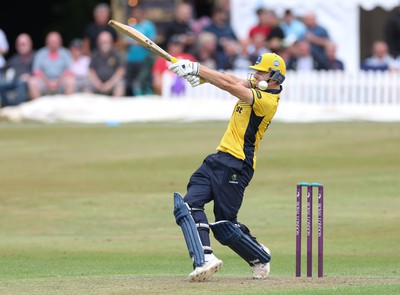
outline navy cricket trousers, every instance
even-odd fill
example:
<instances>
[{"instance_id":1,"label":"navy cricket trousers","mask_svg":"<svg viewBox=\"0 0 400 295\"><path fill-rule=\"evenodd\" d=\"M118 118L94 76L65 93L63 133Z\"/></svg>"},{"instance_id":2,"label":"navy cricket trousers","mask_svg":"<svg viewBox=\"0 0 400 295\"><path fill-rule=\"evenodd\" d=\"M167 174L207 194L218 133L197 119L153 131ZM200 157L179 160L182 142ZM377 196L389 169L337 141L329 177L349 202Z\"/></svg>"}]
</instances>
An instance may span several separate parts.
<instances>
[{"instance_id":1,"label":"navy cricket trousers","mask_svg":"<svg viewBox=\"0 0 400 295\"><path fill-rule=\"evenodd\" d=\"M204 205L214 200L214 205L213 209L215 221L226 220L236 223L238 212L242 204L245 189L251 180L254 172L253 168L244 163L244 161L238 159L227 153L219 152L206 156L202 164L192 175L187 186L187 192L184 200L191 208L200 209L192 211L192 215L196 223L203 223L208 224L207 218L204 212ZM198 231L204 247L210 245L208 232Z\"/></svg>"}]
</instances>

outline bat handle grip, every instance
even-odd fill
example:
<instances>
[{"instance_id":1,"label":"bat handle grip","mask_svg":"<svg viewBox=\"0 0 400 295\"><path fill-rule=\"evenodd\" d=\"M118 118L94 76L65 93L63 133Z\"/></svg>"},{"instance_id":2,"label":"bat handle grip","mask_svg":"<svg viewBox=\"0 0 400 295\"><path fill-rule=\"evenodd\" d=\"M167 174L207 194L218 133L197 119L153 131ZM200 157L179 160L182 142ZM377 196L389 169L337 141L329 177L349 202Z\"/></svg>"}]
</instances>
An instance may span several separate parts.
<instances>
[{"instance_id":1,"label":"bat handle grip","mask_svg":"<svg viewBox=\"0 0 400 295\"><path fill-rule=\"evenodd\" d=\"M178 61L178 59L174 57L171 57L171 62L174 63Z\"/></svg>"}]
</instances>

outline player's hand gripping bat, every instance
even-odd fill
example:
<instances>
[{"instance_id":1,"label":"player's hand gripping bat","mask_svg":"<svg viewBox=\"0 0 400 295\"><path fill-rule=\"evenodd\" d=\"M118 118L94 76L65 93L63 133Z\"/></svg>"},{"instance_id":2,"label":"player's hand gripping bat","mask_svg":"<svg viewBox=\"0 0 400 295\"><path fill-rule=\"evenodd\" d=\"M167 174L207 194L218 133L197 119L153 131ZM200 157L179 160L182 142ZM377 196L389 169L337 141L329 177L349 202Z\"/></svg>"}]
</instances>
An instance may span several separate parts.
<instances>
[{"instance_id":1,"label":"player's hand gripping bat","mask_svg":"<svg viewBox=\"0 0 400 295\"><path fill-rule=\"evenodd\" d=\"M177 62L179 60L178 59L172 56L160 47L147 37L141 33L137 30L127 25L126 25L114 20L109 20L108 24L120 32L130 37L154 53L173 63Z\"/></svg>"}]
</instances>

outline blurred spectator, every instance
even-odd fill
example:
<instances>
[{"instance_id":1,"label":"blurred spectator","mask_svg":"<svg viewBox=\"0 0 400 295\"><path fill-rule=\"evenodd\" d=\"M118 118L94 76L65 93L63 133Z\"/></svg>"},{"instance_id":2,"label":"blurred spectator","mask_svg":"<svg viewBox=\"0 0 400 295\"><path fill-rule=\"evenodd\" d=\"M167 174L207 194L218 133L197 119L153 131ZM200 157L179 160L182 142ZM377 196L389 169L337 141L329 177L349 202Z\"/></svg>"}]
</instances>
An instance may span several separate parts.
<instances>
[{"instance_id":1,"label":"blurred spectator","mask_svg":"<svg viewBox=\"0 0 400 295\"><path fill-rule=\"evenodd\" d=\"M248 66L252 65L248 57L247 51L241 47L240 43L234 40L228 40L223 44L224 50L224 58L221 63L221 69L226 70L248 70Z\"/></svg>"},{"instance_id":2,"label":"blurred spectator","mask_svg":"<svg viewBox=\"0 0 400 295\"><path fill-rule=\"evenodd\" d=\"M277 38L281 40L282 41L283 40L285 36L283 31L281 27L280 26L280 22L275 12L273 11L268 11L267 14L267 22L271 29L271 30L268 36L267 35L267 40L272 40L270 39Z\"/></svg>"},{"instance_id":3,"label":"blurred spectator","mask_svg":"<svg viewBox=\"0 0 400 295\"><path fill-rule=\"evenodd\" d=\"M280 24L280 26L284 32L285 38L284 40L285 46L289 46L293 44L295 42L304 39L305 34L307 29L304 23L295 17L290 9L287 9L284 14L282 20Z\"/></svg>"},{"instance_id":4,"label":"blurred spectator","mask_svg":"<svg viewBox=\"0 0 400 295\"><path fill-rule=\"evenodd\" d=\"M217 69L224 69L222 64L226 58L225 55L223 45L225 41L230 40L237 40L236 34L234 32L230 24L227 12L223 9L219 7L214 7L212 14L211 24L205 27L204 26L204 31L213 33L217 38Z\"/></svg>"},{"instance_id":5,"label":"blurred spectator","mask_svg":"<svg viewBox=\"0 0 400 295\"><path fill-rule=\"evenodd\" d=\"M337 47L335 43L330 41L331 42L327 42L325 48L326 55L326 59L329 69L334 70L344 70L344 65L342 61L338 59L337 60L336 51Z\"/></svg>"},{"instance_id":6,"label":"blurred spectator","mask_svg":"<svg viewBox=\"0 0 400 295\"><path fill-rule=\"evenodd\" d=\"M176 94L182 94L186 83L184 79L178 76L172 72L168 70L169 62L159 56L156 58L152 68L153 84L153 89L156 94L161 95L162 93L162 76L165 71L175 77L172 87L172 92ZM192 54L184 52L185 45L179 36L172 36L169 40L167 47L167 51L173 56L179 59L187 59L192 61L196 61L196 58Z\"/></svg>"},{"instance_id":7,"label":"blurred spectator","mask_svg":"<svg viewBox=\"0 0 400 295\"><path fill-rule=\"evenodd\" d=\"M131 96L131 95L135 96L152 93L151 74L151 68L155 58L153 54L150 54L149 50L131 38L127 36L124 39L124 44L127 48L126 53L126 95ZM138 6L131 9L129 23L133 22L131 26L152 40L156 37L157 33L154 23L144 18L144 11L142 7Z\"/></svg>"},{"instance_id":8,"label":"blurred spectator","mask_svg":"<svg viewBox=\"0 0 400 295\"><path fill-rule=\"evenodd\" d=\"M264 33L259 32L258 33L254 33L250 39L250 43L247 46L247 53L248 53L251 64L255 64L255 63L259 56L265 53L270 52L270 50L267 46L267 44Z\"/></svg>"},{"instance_id":9,"label":"blurred spectator","mask_svg":"<svg viewBox=\"0 0 400 295\"><path fill-rule=\"evenodd\" d=\"M83 54L83 47L81 39L73 39L70 44L69 47L72 59L71 71L74 76L76 85L75 91L80 92L89 92L88 85L88 76L90 60L89 56Z\"/></svg>"},{"instance_id":10,"label":"blurred spectator","mask_svg":"<svg viewBox=\"0 0 400 295\"><path fill-rule=\"evenodd\" d=\"M269 39L267 42L267 47L269 50L269 51L277 54L282 57L285 61L288 59L288 53L289 55L287 48L284 46L283 41L282 39L278 37L276 37Z\"/></svg>"},{"instance_id":11,"label":"blurred spectator","mask_svg":"<svg viewBox=\"0 0 400 295\"><path fill-rule=\"evenodd\" d=\"M311 44L311 49L314 56L322 60L325 58L325 46L329 39L330 38L327 30L323 27L318 24L316 14L313 12L309 12L304 16L303 21L307 28L307 31L305 35L305 39Z\"/></svg>"},{"instance_id":12,"label":"blurred spectator","mask_svg":"<svg viewBox=\"0 0 400 295\"><path fill-rule=\"evenodd\" d=\"M25 33L22 33L17 36L15 44L16 53L7 60L6 68L7 70L4 82L0 82L0 86L1 106L17 105L28 100L28 95L27 84L32 72L34 53L32 46L32 41L31 36Z\"/></svg>"},{"instance_id":13,"label":"blurred spectator","mask_svg":"<svg viewBox=\"0 0 400 295\"><path fill-rule=\"evenodd\" d=\"M398 56L391 65L389 70L393 72L399 72L400 70L400 56Z\"/></svg>"},{"instance_id":14,"label":"blurred spectator","mask_svg":"<svg viewBox=\"0 0 400 295\"><path fill-rule=\"evenodd\" d=\"M0 31L0 79L4 72L4 68L6 63L5 56L8 52L9 48L9 44L7 40L6 36L3 30L1 28Z\"/></svg>"},{"instance_id":15,"label":"blurred spectator","mask_svg":"<svg viewBox=\"0 0 400 295\"><path fill-rule=\"evenodd\" d=\"M384 41L380 40L378 40L373 43L372 48L372 55L369 57L363 60L361 67L362 70L372 70L385 71L391 69L391 67L395 64L395 60L389 53L388 45Z\"/></svg>"},{"instance_id":16,"label":"blurred spectator","mask_svg":"<svg viewBox=\"0 0 400 295\"><path fill-rule=\"evenodd\" d=\"M293 56L290 57L287 66L287 70L303 71L322 70L327 70L328 66L321 60L316 56L313 55L311 50L310 43L305 40L295 42Z\"/></svg>"},{"instance_id":17,"label":"blurred spectator","mask_svg":"<svg viewBox=\"0 0 400 295\"><path fill-rule=\"evenodd\" d=\"M91 91L95 93L106 95L111 95L115 97L120 97L125 95L125 65L119 52L113 45L114 44L112 34L107 31L103 31L98 35L97 44L97 49L93 52L89 68L89 79Z\"/></svg>"},{"instance_id":18,"label":"blurred spectator","mask_svg":"<svg viewBox=\"0 0 400 295\"><path fill-rule=\"evenodd\" d=\"M214 0L213 3L214 1L214 6L220 7L223 10L228 13L228 16L231 9L231 0Z\"/></svg>"},{"instance_id":19,"label":"blurred spectator","mask_svg":"<svg viewBox=\"0 0 400 295\"><path fill-rule=\"evenodd\" d=\"M185 45L184 52L193 52L196 39L192 28L191 23L193 15L193 9L190 3L182 2L177 5L175 10L174 19L170 23L166 24L165 32L164 33L165 39L163 47L166 48L170 38L173 36L178 36L181 40L181 42Z\"/></svg>"},{"instance_id":20,"label":"blurred spectator","mask_svg":"<svg viewBox=\"0 0 400 295\"><path fill-rule=\"evenodd\" d=\"M253 39L255 34L261 34L263 35L265 39L269 36L271 30L270 26L268 22L268 14L267 10L263 8L260 8L256 10L258 21L256 25L250 28L249 33L249 39Z\"/></svg>"},{"instance_id":21,"label":"blurred spectator","mask_svg":"<svg viewBox=\"0 0 400 295\"><path fill-rule=\"evenodd\" d=\"M200 62L201 64L206 66L212 69L216 69L216 49L217 39L215 35L209 32L201 32L198 37L197 42L197 47L195 51L195 56L196 60Z\"/></svg>"},{"instance_id":22,"label":"blurred spectator","mask_svg":"<svg viewBox=\"0 0 400 295\"><path fill-rule=\"evenodd\" d=\"M33 74L28 83L30 98L34 99L46 94L50 94L61 93L70 94L75 91L75 80L71 71L72 59L69 50L62 46L62 36L57 32L53 31L48 33L45 40L46 46L39 49L34 58L33 63Z\"/></svg>"},{"instance_id":23,"label":"blurred spectator","mask_svg":"<svg viewBox=\"0 0 400 295\"><path fill-rule=\"evenodd\" d=\"M210 17L206 16L202 16L198 18L191 21L191 27L196 39L197 39L201 32L203 32L204 27L208 26L211 22L211 21Z\"/></svg>"},{"instance_id":24,"label":"blurred spectator","mask_svg":"<svg viewBox=\"0 0 400 295\"><path fill-rule=\"evenodd\" d=\"M117 33L114 28L108 25L108 21L110 20L111 13L110 6L105 3L101 3L96 5L93 11L93 22L86 26L83 37L83 53L90 56L93 51L97 48L97 39L99 34L104 31L107 31L111 33L114 43L117 45L118 37Z\"/></svg>"},{"instance_id":25,"label":"blurred spectator","mask_svg":"<svg viewBox=\"0 0 400 295\"><path fill-rule=\"evenodd\" d=\"M384 31L385 37L385 39L389 47L390 54L394 57L399 57L400 55L400 7L397 7L394 15L389 18L385 25Z\"/></svg>"}]
</instances>

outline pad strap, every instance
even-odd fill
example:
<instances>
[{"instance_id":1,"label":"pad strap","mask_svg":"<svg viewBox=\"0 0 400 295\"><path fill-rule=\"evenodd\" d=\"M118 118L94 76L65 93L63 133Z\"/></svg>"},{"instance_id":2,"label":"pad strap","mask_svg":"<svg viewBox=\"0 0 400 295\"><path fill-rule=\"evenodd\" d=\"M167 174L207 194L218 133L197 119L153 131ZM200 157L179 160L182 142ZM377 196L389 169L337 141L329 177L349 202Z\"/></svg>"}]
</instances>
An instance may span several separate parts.
<instances>
[{"instance_id":1,"label":"pad strap","mask_svg":"<svg viewBox=\"0 0 400 295\"><path fill-rule=\"evenodd\" d=\"M202 229L207 230L205 231L209 232L210 226L206 223L196 223L196 227L201 230Z\"/></svg>"}]
</instances>

